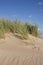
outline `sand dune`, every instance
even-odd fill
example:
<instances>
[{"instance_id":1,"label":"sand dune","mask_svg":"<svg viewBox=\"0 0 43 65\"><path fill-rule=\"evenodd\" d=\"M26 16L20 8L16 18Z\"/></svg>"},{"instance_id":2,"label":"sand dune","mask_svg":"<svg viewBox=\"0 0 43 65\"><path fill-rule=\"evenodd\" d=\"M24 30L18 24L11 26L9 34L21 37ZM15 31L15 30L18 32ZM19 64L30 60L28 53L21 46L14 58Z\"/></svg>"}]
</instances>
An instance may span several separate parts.
<instances>
[{"instance_id":1,"label":"sand dune","mask_svg":"<svg viewBox=\"0 0 43 65\"><path fill-rule=\"evenodd\" d=\"M5 39L1 39L0 42L0 65L43 65L43 39L36 38L32 36L29 36L29 39L27 40L22 40L16 37L11 34L6 34L6 38ZM36 43L34 45L31 43ZM28 45L25 44L28 42ZM25 41L26 43L23 42ZM30 43L30 44L29 45L29 43ZM32 44L32 45L31 46L31 44ZM38 46L37 47L37 45L38 45Z\"/></svg>"}]
</instances>

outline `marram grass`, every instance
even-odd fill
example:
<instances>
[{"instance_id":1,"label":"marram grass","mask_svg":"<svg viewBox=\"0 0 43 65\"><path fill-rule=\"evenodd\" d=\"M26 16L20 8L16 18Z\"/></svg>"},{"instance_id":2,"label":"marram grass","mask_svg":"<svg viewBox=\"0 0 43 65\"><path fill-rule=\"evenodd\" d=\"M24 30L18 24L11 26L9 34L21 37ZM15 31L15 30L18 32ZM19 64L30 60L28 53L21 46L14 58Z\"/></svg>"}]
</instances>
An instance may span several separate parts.
<instances>
[{"instance_id":1,"label":"marram grass","mask_svg":"<svg viewBox=\"0 0 43 65\"><path fill-rule=\"evenodd\" d=\"M21 34L24 39L27 39L28 35L29 34L33 34L31 35L37 36L38 34L38 26L34 24L35 25L27 23L21 23L23 22L16 20L17 21L12 21L3 19L1 20L0 21L0 38L4 38L4 34L10 32L14 33L18 33Z\"/></svg>"}]
</instances>

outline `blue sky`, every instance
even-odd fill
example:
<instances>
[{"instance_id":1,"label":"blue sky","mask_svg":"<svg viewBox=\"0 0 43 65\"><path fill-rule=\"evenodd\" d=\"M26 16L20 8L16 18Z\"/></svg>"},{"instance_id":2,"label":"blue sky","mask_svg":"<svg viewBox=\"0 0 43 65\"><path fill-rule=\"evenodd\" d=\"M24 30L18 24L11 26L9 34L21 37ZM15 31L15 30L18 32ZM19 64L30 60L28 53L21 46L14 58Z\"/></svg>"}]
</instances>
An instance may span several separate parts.
<instances>
[{"instance_id":1,"label":"blue sky","mask_svg":"<svg viewBox=\"0 0 43 65\"><path fill-rule=\"evenodd\" d=\"M43 0L0 0L0 18L6 18L14 20L16 18L26 22L27 21L29 21L33 23L37 23L39 25L40 29L43 29Z\"/></svg>"}]
</instances>

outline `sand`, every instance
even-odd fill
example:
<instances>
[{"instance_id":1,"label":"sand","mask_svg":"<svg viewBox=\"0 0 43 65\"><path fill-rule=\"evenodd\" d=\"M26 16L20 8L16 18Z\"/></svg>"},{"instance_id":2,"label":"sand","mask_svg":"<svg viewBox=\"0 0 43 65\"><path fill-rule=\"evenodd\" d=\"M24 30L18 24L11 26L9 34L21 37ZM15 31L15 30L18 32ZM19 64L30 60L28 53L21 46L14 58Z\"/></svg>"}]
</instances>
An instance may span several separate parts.
<instances>
[{"instance_id":1,"label":"sand","mask_svg":"<svg viewBox=\"0 0 43 65\"><path fill-rule=\"evenodd\" d=\"M0 40L0 65L43 65L43 39L35 38L35 37L33 37L33 36L29 35L29 39L28 40L22 40L12 35L12 34L6 34L6 38L5 39L2 39ZM24 43L24 41L26 42L31 43L31 44L26 45L26 43ZM35 43L34 45L32 43ZM32 45L31 45L32 44Z\"/></svg>"}]
</instances>

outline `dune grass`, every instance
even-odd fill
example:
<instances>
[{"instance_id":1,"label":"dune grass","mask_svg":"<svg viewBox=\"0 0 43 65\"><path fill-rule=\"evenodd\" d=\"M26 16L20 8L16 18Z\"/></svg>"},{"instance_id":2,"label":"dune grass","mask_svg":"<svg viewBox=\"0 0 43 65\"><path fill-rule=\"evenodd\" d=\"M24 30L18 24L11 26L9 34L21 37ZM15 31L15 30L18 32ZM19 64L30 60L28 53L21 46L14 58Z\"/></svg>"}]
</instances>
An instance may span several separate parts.
<instances>
[{"instance_id":1,"label":"dune grass","mask_svg":"<svg viewBox=\"0 0 43 65\"><path fill-rule=\"evenodd\" d=\"M38 29L37 25L33 24L35 25L27 23L22 23L21 21L15 20L17 21L12 21L4 19L0 19L0 38L4 37L4 34L10 32L14 33L18 33L21 34L24 39L27 39L28 37L28 33L33 35L36 36L38 35Z\"/></svg>"}]
</instances>

